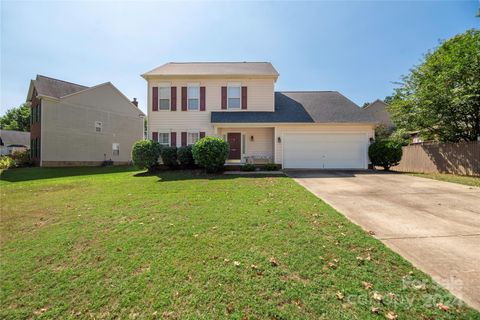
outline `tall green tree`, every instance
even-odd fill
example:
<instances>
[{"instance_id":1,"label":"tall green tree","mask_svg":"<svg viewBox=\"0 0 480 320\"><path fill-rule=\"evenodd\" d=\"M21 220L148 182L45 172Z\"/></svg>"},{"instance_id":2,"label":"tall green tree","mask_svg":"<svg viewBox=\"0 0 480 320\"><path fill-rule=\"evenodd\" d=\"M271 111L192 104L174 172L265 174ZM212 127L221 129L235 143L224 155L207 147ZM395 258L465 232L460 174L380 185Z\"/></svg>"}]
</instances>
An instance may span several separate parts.
<instances>
[{"instance_id":1,"label":"tall green tree","mask_svg":"<svg viewBox=\"0 0 480 320\"><path fill-rule=\"evenodd\" d=\"M2 129L9 130L26 131L26 132L30 131L30 115L31 111L30 107L30 103L25 103L21 105L21 106L9 109L4 115L0 117L0 128Z\"/></svg>"},{"instance_id":2,"label":"tall green tree","mask_svg":"<svg viewBox=\"0 0 480 320\"><path fill-rule=\"evenodd\" d=\"M389 110L397 127L402 129L420 131L423 136L438 138L441 141L475 141L480 134L480 30L472 29L445 41L435 50L426 54L424 62L413 68L407 76L403 77L400 87L396 89Z\"/></svg>"}]
</instances>

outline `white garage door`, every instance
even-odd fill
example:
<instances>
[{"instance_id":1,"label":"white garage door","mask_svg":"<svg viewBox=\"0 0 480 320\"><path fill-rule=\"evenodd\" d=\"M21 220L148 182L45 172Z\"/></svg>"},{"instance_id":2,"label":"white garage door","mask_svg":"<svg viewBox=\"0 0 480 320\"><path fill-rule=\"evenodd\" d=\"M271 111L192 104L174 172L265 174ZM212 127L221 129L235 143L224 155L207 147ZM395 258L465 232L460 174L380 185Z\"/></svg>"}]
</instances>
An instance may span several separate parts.
<instances>
[{"instance_id":1,"label":"white garage door","mask_svg":"<svg viewBox=\"0 0 480 320\"><path fill-rule=\"evenodd\" d=\"M366 169L367 149L368 139L366 133L286 133L283 138L284 142L283 148L283 164L284 168L308 168L331 169Z\"/></svg>"}]
</instances>

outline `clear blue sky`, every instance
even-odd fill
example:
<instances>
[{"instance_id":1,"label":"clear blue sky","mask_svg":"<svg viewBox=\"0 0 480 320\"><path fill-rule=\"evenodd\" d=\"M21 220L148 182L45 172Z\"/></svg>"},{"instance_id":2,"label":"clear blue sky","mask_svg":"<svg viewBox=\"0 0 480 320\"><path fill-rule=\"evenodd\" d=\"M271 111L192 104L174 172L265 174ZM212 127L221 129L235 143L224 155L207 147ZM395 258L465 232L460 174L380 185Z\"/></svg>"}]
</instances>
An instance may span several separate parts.
<instances>
[{"instance_id":1,"label":"clear blue sky","mask_svg":"<svg viewBox=\"0 0 480 320\"><path fill-rule=\"evenodd\" d=\"M40 74L90 86L110 81L129 97L139 97L141 108L145 111L146 83L139 75L168 61L271 61L280 74L276 90L338 90L358 104L389 95L402 74L406 74L413 65L418 63L425 52L438 44L438 40L447 38L480 25L480 18L474 18L479 6L479 1L429 2L276 2L212 3L206 2L180 3L148 2L9 2L1 1L1 113L24 102L30 79Z\"/></svg>"}]
</instances>

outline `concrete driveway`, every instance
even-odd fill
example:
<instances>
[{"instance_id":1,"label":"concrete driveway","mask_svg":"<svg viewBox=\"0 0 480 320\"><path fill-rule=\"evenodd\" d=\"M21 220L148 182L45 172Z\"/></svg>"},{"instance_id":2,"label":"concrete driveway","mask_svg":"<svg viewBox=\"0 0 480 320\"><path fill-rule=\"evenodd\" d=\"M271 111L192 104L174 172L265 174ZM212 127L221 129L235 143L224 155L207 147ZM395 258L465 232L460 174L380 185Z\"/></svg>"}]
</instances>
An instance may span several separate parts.
<instances>
[{"instance_id":1,"label":"concrete driveway","mask_svg":"<svg viewBox=\"0 0 480 320\"><path fill-rule=\"evenodd\" d=\"M288 171L287 174L310 191L328 203L355 223L369 231L373 231L376 237L392 249L407 259L420 269L430 274L434 279L470 305L480 310L480 188L472 187L394 173L318 171Z\"/></svg>"}]
</instances>

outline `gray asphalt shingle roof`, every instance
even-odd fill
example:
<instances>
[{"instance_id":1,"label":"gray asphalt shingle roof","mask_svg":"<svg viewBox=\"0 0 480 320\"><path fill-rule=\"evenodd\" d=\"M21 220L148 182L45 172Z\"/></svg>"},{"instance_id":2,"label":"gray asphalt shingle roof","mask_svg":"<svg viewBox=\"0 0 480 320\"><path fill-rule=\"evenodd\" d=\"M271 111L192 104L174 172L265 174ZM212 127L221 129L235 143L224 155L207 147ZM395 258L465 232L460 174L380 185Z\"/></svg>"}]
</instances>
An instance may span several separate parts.
<instances>
[{"instance_id":1,"label":"gray asphalt shingle roof","mask_svg":"<svg viewBox=\"0 0 480 320\"><path fill-rule=\"evenodd\" d=\"M376 121L368 114L363 112L361 108L340 93L335 91L318 91L316 92L275 92L275 112L269 112L242 111L236 112L211 112L211 123L372 123Z\"/></svg>"},{"instance_id":2,"label":"gray asphalt shingle roof","mask_svg":"<svg viewBox=\"0 0 480 320\"><path fill-rule=\"evenodd\" d=\"M177 76L186 76L184 75L193 76L224 75L237 75L241 76L246 75L269 76L278 76L278 73L270 62L186 62L182 63L176 62L170 62L156 68L142 75L145 76L160 75Z\"/></svg>"},{"instance_id":3,"label":"gray asphalt shingle roof","mask_svg":"<svg viewBox=\"0 0 480 320\"><path fill-rule=\"evenodd\" d=\"M0 137L1 145L6 146L25 146L29 148L30 146L30 132L17 131L13 130L0 130Z\"/></svg>"},{"instance_id":4,"label":"gray asphalt shingle roof","mask_svg":"<svg viewBox=\"0 0 480 320\"><path fill-rule=\"evenodd\" d=\"M390 114L387 110L388 104L381 100L377 100L362 109L363 112L369 114L377 123L385 125L387 128L391 128L395 126L394 125L391 119L391 115Z\"/></svg>"},{"instance_id":5,"label":"gray asphalt shingle roof","mask_svg":"<svg viewBox=\"0 0 480 320\"><path fill-rule=\"evenodd\" d=\"M60 98L67 95L88 89L89 87L56 79L40 75L37 75L36 80L33 80L33 83L38 95L49 96L49 97Z\"/></svg>"}]
</instances>

